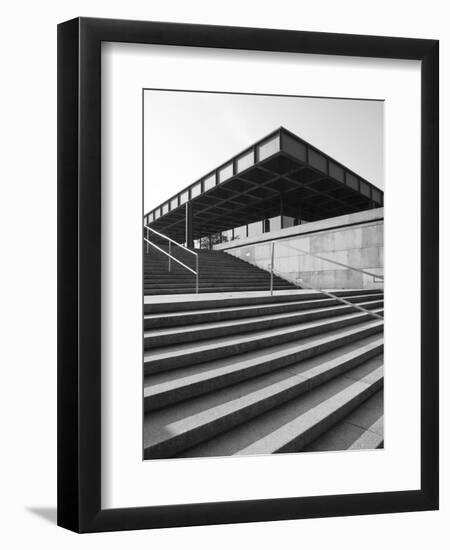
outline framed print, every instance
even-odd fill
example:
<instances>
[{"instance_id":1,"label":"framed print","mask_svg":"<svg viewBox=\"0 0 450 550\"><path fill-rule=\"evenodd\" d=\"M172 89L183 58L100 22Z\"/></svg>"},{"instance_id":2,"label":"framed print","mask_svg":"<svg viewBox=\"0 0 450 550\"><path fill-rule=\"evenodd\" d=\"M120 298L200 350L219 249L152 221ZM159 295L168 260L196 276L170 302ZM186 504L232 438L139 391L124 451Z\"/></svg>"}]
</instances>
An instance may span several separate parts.
<instances>
[{"instance_id":1,"label":"framed print","mask_svg":"<svg viewBox=\"0 0 450 550\"><path fill-rule=\"evenodd\" d=\"M78 18L58 26L58 525L79 532L86 532L427 510L438 508L438 41L262 29Z\"/></svg>"}]
</instances>

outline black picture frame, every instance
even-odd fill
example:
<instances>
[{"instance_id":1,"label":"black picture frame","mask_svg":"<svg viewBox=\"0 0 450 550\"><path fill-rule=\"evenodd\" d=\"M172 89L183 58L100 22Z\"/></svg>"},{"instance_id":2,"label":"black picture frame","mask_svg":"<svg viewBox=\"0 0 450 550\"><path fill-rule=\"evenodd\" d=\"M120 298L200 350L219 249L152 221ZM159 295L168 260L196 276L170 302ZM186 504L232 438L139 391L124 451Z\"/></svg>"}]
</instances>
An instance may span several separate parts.
<instances>
[{"instance_id":1,"label":"black picture frame","mask_svg":"<svg viewBox=\"0 0 450 550\"><path fill-rule=\"evenodd\" d=\"M83 18L77 18L58 25L58 525L77 532L89 532L245 522L431 510L438 509L439 478L438 417L438 203L439 137L438 88L439 44L437 40L351 35L266 29ZM102 41L351 56L421 60L421 490L178 505L126 508L101 510L101 140L101 45Z\"/></svg>"}]
</instances>

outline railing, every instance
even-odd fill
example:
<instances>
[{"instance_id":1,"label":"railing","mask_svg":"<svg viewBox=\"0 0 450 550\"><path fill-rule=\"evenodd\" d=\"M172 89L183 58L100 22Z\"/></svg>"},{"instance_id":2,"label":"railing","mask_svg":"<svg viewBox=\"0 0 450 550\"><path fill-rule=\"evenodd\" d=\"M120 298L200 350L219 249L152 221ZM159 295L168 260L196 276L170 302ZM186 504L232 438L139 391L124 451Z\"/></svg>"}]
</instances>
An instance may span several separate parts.
<instances>
[{"instance_id":1,"label":"railing","mask_svg":"<svg viewBox=\"0 0 450 550\"><path fill-rule=\"evenodd\" d=\"M144 229L147 235L143 237L147 245L147 253L149 245L168 257L168 271L171 272L172 260L174 261L195 275L196 279L196 292L198 295L199 289L199 262L197 253L174 240L144 224ZM196 267L195 270L181 261L172 254L172 244L179 247L183 250L195 256ZM150 240L149 232L150 232L169 242L169 251L167 252L158 246Z\"/></svg>"},{"instance_id":2,"label":"railing","mask_svg":"<svg viewBox=\"0 0 450 550\"><path fill-rule=\"evenodd\" d=\"M285 241L279 242L275 241L271 241L271 263L269 264L270 274L270 292L273 296L273 284L274 272L281 273L274 268L275 254L275 245L278 244L295 250L301 253L318 259L327 262L337 265L341 267L367 275L380 280L384 281L384 277L359 268L356 268L348 265L310 252L293 245L290 243ZM294 283L297 286L299 286L320 292L340 302L350 306L374 317L382 320L383 316L377 313L349 301L329 291L327 291L309 283L305 283L302 278L297 278Z\"/></svg>"},{"instance_id":3,"label":"railing","mask_svg":"<svg viewBox=\"0 0 450 550\"><path fill-rule=\"evenodd\" d=\"M283 241L278 243L279 245L289 247L301 253L318 259L327 262L337 265L341 267L367 275L371 276L375 279L379 279L384 281L384 277L380 275L358 268L353 267L338 261L327 258L310 252L293 245L287 241ZM272 241L272 248L274 248L276 241Z\"/></svg>"},{"instance_id":4,"label":"railing","mask_svg":"<svg viewBox=\"0 0 450 550\"><path fill-rule=\"evenodd\" d=\"M315 254L293 245L284 239L283 241L273 241L262 243L254 243L247 245L243 245L242 248L252 248L258 246L265 246L270 245L270 262L268 265L268 270L270 274L270 293L273 297L274 287L274 276L277 275L283 277L283 273L275 268L276 252L276 247L283 246L290 248L301 254L310 256L325 262L340 266L340 267L367 275L379 280L384 281L384 277L363 269L353 267L344 263ZM306 283L303 278L298 278L294 281L287 279L298 287L314 290L338 301L379 319L383 319L383 316L377 313L356 304L339 296L334 293L319 287L310 283Z\"/></svg>"}]
</instances>

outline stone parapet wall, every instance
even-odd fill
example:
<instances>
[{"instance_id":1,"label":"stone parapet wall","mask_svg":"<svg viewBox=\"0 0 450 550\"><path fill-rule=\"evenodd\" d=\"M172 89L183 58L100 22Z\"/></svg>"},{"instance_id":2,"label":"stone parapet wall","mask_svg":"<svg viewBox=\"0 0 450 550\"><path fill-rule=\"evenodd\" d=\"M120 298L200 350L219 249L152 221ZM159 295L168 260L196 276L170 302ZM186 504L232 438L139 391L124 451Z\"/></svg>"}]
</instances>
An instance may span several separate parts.
<instances>
[{"instance_id":1,"label":"stone parapet wall","mask_svg":"<svg viewBox=\"0 0 450 550\"><path fill-rule=\"evenodd\" d=\"M274 241L274 266L277 274L290 281L302 285L329 289L358 288L370 289L383 287L382 281L356 269L383 276L384 236L383 208L323 220L264 234L253 239L249 238L215 246L214 248L222 250L263 269L270 270L272 247ZM345 265L338 265L326 260L331 260ZM344 266L351 266L354 270Z\"/></svg>"}]
</instances>

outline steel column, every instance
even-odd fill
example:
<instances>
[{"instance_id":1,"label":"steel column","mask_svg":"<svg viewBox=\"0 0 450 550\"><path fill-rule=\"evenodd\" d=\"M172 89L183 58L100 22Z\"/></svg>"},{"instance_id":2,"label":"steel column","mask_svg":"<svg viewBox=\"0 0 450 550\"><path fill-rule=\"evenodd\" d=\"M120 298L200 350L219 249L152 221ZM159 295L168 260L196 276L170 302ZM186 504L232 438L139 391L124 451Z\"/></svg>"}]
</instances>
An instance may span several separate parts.
<instances>
[{"instance_id":1,"label":"steel column","mask_svg":"<svg viewBox=\"0 0 450 550\"><path fill-rule=\"evenodd\" d=\"M194 248L193 235L192 211L192 205L191 201L186 203L185 214L185 236L186 246L189 248Z\"/></svg>"}]
</instances>

